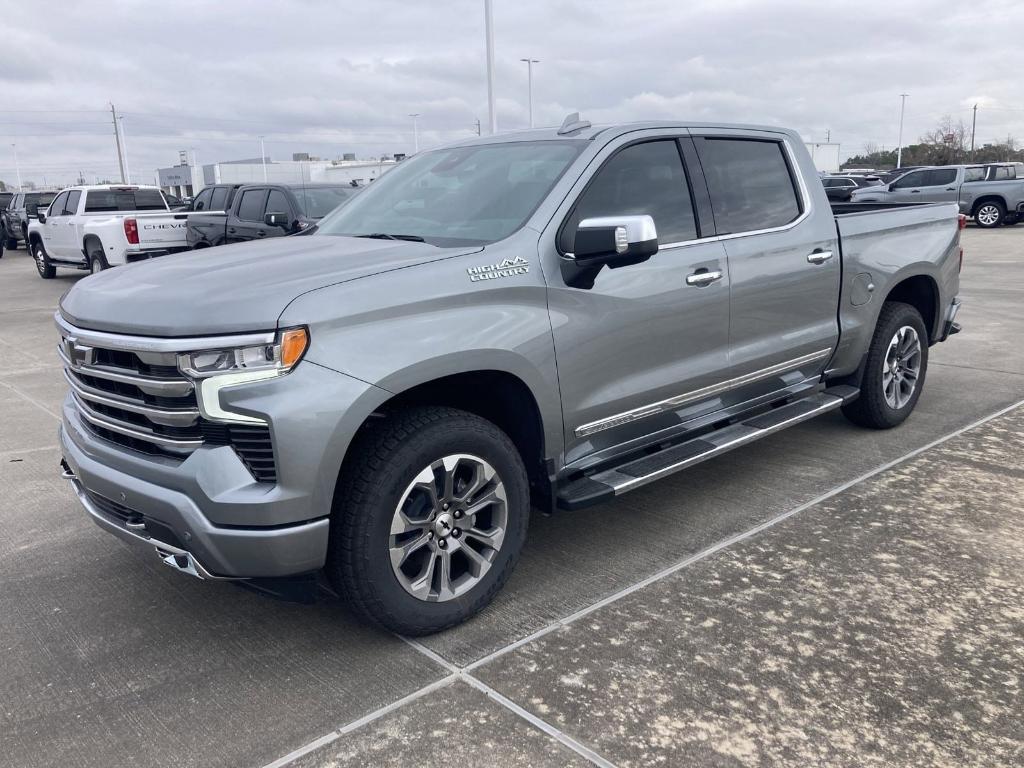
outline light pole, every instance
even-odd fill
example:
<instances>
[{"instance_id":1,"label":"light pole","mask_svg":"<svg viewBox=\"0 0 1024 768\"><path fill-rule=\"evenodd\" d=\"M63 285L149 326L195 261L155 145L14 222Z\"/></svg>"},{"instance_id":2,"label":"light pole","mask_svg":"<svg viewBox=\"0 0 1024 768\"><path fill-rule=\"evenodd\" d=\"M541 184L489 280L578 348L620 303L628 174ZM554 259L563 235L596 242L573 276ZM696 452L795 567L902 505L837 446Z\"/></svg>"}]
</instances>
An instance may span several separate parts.
<instances>
[{"instance_id":1,"label":"light pole","mask_svg":"<svg viewBox=\"0 0 1024 768\"><path fill-rule=\"evenodd\" d=\"M407 116L412 118L413 122L414 140L414 154L418 152L419 148L418 137L418 121L419 113L412 113Z\"/></svg>"},{"instance_id":2,"label":"light pole","mask_svg":"<svg viewBox=\"0 0 1024 768\"><path fill-rule=\"evenodd\" d=\"M494 45L492 0L484 0L485 15L486 57L489 124L491 134L497 133L497 117L495 105L494 84Z\"/></svg>"},{"instance_id":3,"label":"light pole","mask_svg":"<svg viewBox=\"0 0 1024 768\"><path fill-rule=\"evenodd\" d=\"M16 144L12 143L11 145L13 149L18 183L18 188L19 192L23 191L22 182Z\"/></svg>"},{"instance_id":4,"label":"light pole","mask_svg":"<svg viewBox=\"0 0 1024 768\"><path fill-rule=\"evenodd\" d=\"M124 128L124 116L120 114L117 118L120 126L121 138L121 143L124 159L125 173L127 177L127 182L131 185L131 177L128 158L126 135Z\"/></svg>"},{"instance_id":5,"label":"light pole","mask_svg":"<svg viewBox=\"0 0 1024 768\"><path fill-rule=\"evenodd\" d=\"M897 156L897 169L901 168L902 152L902 142L905 104L908 94L904 94L900 94L901 98L901 102L899 124L899 132Z\"/></svg>"},{"instance_id":6,"label":"light pole","mask_svg":"<svg viewBox=\"0 0 1024 768\"><path fill-rule=\"evenodd\" d=\"M534 128L533 113L532 80L532 64L540 61L528 58L523 58L519 60L528 64L528 99L529 121L529 127Z\"/></svg>"},{"instance_id":7,"label":"light pole","mask_svg":"<svg viewBox=\"0 0 1024 768\"><path fill-rule=\"evenodd\" d=\"M261 161L262 165L263 175L263 181L267 183L267 174L266 159L264 142L264 138L262 135L259 137L260 143Z\"/></svg>"}]
</instances>

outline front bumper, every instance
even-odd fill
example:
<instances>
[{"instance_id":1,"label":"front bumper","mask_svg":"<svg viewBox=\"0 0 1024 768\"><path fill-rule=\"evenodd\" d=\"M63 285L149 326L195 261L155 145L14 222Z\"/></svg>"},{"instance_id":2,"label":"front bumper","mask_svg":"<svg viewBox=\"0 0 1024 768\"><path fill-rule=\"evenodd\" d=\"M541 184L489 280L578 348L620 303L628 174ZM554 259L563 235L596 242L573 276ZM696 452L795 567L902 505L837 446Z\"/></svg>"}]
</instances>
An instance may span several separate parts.
<instances>
[{"instance_id":1,"label":"front bumper","mask_svg":"<svg viewBox=\"0 0 1024 768\"><path fill-rule=\"evenodd\" d=\"M65 477L70 481L76 494L90 516L99 526L130 543L153 548L168 565L200 578L235 579L290 576L317 570L323 566L326 556L329 523L326 518L298 524L271 528L242 528L217 526L211 523L188 496L119 471L89 458L70 435L73 426L67 423L59 429Z\"/></svg>"}]
</instances>

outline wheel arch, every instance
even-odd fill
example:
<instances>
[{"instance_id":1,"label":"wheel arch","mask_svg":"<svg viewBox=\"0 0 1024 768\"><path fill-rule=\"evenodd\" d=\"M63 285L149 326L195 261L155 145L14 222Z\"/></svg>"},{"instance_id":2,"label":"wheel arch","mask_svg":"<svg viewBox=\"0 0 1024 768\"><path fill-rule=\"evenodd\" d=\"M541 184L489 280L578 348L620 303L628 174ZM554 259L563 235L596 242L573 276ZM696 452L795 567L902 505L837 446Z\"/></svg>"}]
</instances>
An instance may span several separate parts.
<instances>
[{"instance_id":1,"label":"wheel arch","mask_svg":"<svg viewBox=\"0 0 1024 768\"><path fill-rule=\"evenodd\" d=\"M929 334L928 342L930 346L941 335L939 306L940 300L940 292L938 284L934 277L924 274L917 274L905 278L894 285L889 291L885 298L885 302L903 302L916 308L921 315ZM876 325L878 320L876 316Z\"/></svg>"},{"instance_id":2,"label":"wheel arch","mask_svg":"<svg viewBox=\"0 0 1024 768\"><path fill-rule=\"evenodd\" d=\"M1004 211L1009 211L1006 199L1001 195L993 193L987 193L974 201L971 210L972 217L975 216L982 205L993 202L1001 205Z\"/></svg>"}]
</instances>

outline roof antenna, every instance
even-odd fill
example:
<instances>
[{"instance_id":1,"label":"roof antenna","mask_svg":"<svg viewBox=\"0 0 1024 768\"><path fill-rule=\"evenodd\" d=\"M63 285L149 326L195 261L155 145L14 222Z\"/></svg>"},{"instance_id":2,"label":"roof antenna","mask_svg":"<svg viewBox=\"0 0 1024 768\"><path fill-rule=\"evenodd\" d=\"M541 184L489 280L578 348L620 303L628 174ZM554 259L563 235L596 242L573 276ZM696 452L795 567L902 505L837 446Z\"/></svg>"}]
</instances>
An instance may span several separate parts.
<instances>
[{"instance_id":1,"label":"roof antenna","mask_svg":"<svg viewBox=\"0 0 1024 768\"><path fill-rule=\"evenodd\" d=\"M572 133L591 127L591 122L587 120L581 120L579 112L575 112L568 115L564 120L557 132L558 135L566 135Z\"/></svg>"}]
</instances>

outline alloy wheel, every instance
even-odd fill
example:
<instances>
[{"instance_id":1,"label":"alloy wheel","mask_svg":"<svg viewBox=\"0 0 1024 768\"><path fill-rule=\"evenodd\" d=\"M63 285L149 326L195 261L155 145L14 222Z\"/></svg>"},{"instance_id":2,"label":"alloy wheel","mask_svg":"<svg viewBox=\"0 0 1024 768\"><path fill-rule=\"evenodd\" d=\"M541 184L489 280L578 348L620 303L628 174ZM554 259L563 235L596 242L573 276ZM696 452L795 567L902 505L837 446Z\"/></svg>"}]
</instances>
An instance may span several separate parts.
<instances>
[{"instance_id":1,"label":"alloy wheel","mask_svg":"<svg viewBox=\"0 0 1024 768\"><path fill-rule=\"evenodd\" d=\"M393 516L389 539L389 552L393 572L404 590L418 599L429 602L444 602L463 595L472 589L484 578L499 554L508 524L508 506L505 486L494 467L481 458L468 454L450 454L432 463L417 474L403 494Z\"/></svg>"},{"instance_id":2,"label":"alloy wheel","mask_svg":"<svg viewBox=\"0 0 1024 768\"><path fill-rule=\"evenodd\" d=\"M896 410L903 408L911 399L917 386L922 364L922 346L917 332L912 326L901 326L894 335L888 346L883 367L882 384L883 392L887 405Z\"/></svg>"},{"instance_id":3,"label":"alloy wheel","mask_svg":"<svg viewBox=\"0 0 1024 768\"><path fill-rule=\"evenodd\" d=\"M979 223L985 226L994 226L999 220L1000 216L1000 212L997 206L989 204L983 206L977 211L976 218Z\"/></svg>"}]
</instances>

